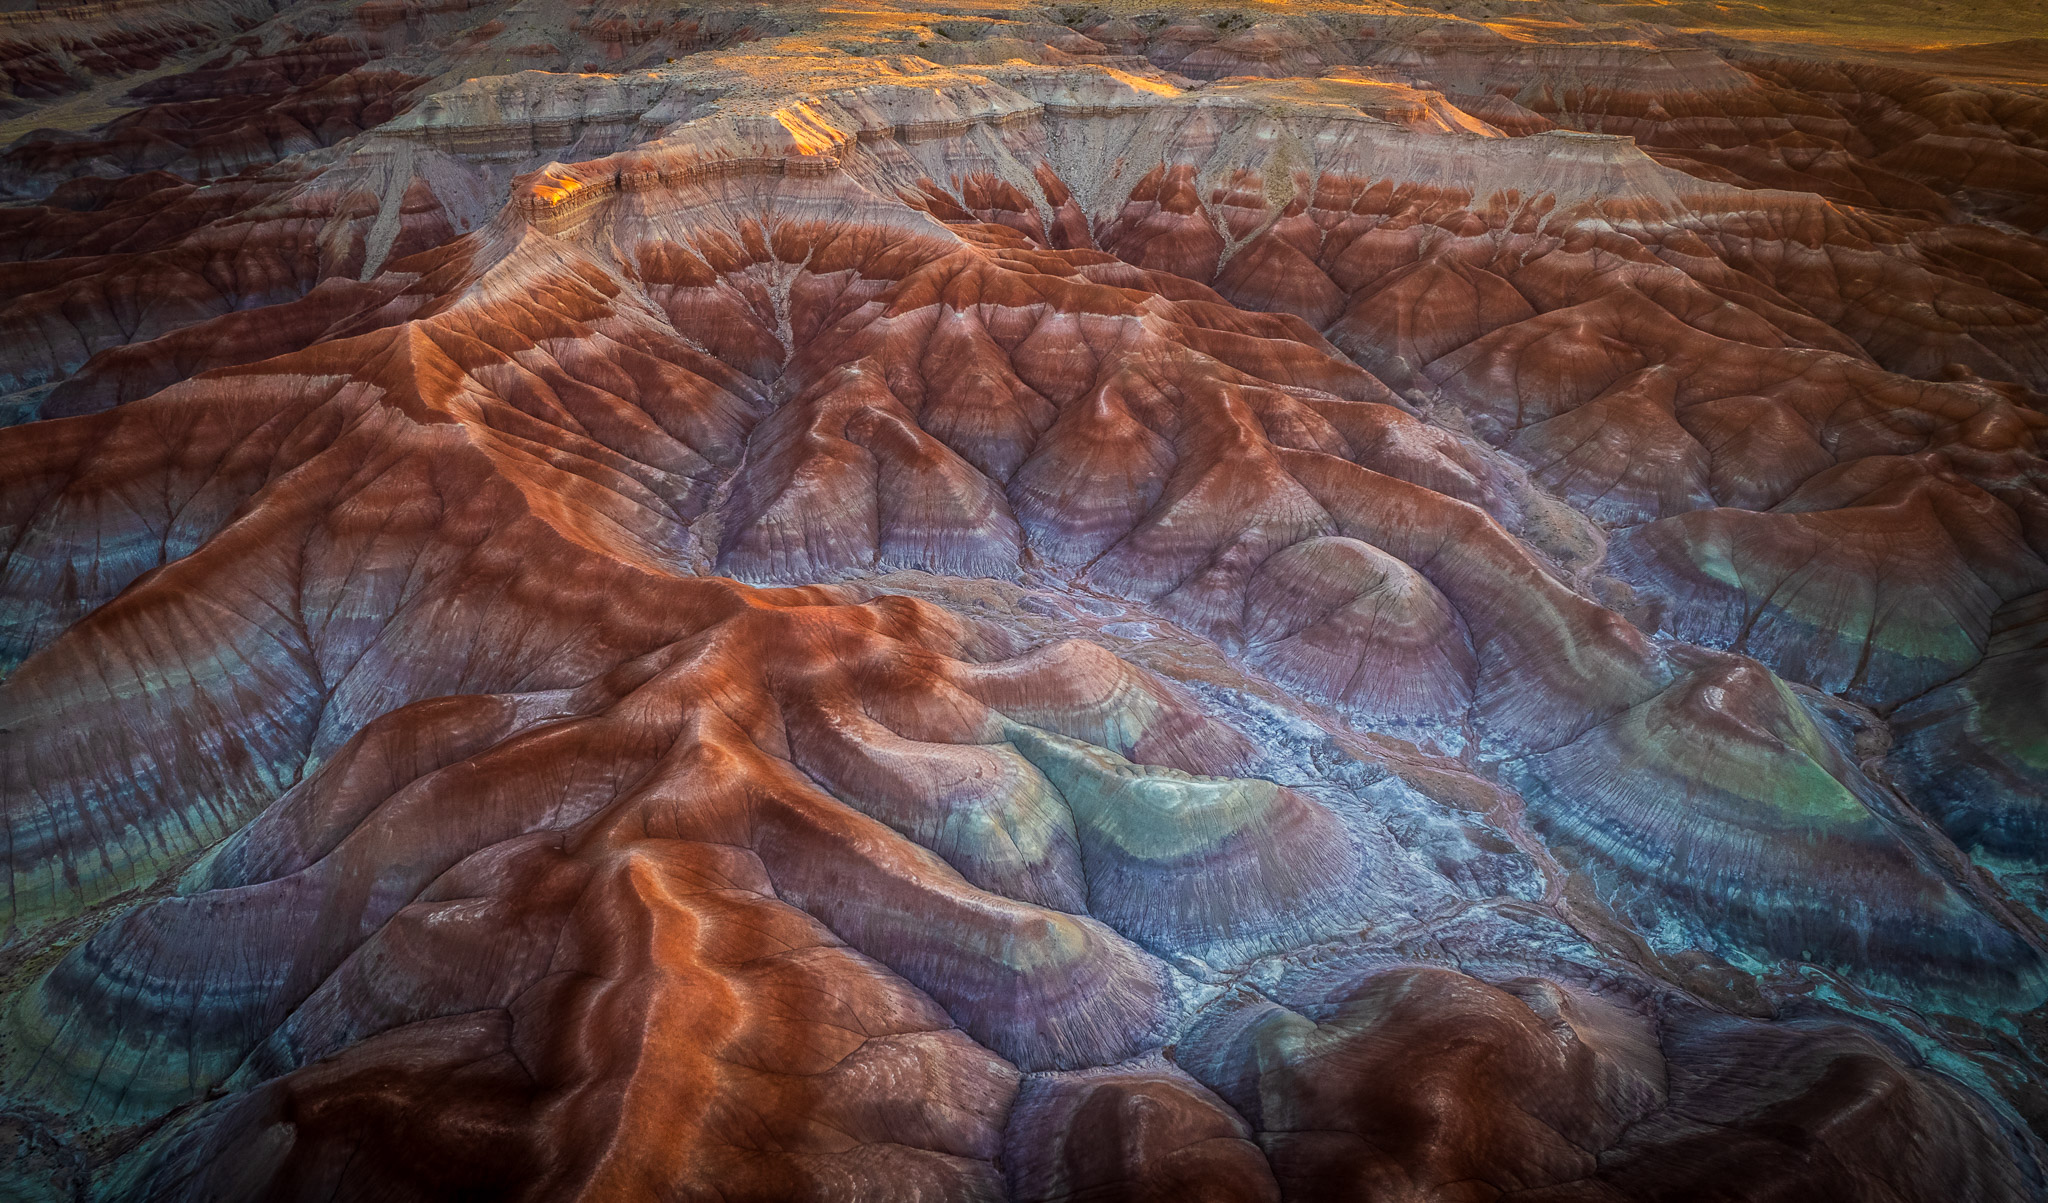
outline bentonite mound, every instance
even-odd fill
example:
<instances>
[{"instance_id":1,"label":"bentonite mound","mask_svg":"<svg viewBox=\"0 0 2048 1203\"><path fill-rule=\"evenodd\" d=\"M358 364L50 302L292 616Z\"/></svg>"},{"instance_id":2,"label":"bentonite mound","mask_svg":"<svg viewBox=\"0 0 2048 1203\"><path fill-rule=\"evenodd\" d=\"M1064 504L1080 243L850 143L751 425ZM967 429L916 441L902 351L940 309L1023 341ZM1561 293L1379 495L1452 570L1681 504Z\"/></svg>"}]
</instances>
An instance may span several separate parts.
<instances>
[{"instance_id":1,"label":"bentonite mound","mask_svg":"<svg viewBox=\"0 0 2048 1203\"><path fill-rule=\"evenodd\" d=\"M2024 40L1922 49L1768 29L1774 7L1559 4L1200 7L686 6L639 0L116 0L0 14L0 881L0 1197L25 1200L1388 1201L2012 1201L2048 1198L2048 106Z\"/></svg>"}]
</instances>

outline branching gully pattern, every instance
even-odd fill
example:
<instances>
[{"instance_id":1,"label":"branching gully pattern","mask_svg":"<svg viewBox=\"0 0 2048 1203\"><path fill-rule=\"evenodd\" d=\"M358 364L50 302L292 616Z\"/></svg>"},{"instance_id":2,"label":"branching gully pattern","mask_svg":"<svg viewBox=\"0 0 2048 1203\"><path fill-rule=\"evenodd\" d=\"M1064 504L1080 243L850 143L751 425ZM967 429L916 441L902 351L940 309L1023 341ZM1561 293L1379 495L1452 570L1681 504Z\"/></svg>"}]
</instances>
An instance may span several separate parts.
<instances>
[{"instance_id":1,"label":"branching gully pattern","mask_svg":"<svg viewBox=\"0 0 2048 1203\"><path fill-rule=\"evenodd\" d=\"M1565 0L1023 7L885 0L695 8L647 0L14 0L0 20L0 1196L27 1200L1051 1201L1999 1201L2048 1198L2048 41L2043 12Z\"/></svg>"}]
</instances>

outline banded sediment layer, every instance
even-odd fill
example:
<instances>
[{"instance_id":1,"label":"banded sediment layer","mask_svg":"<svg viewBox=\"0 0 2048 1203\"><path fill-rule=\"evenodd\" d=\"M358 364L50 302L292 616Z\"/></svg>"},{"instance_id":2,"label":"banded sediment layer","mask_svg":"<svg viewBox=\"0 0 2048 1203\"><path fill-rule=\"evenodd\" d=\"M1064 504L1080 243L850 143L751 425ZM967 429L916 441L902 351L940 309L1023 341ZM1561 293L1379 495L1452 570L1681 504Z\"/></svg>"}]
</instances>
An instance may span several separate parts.
<instances>
[{"instance_id":1,"label":"banded sediment layer","mask_svg":"<svg viewBox=\"0 0 2048 1203\"><path fill-rule=\"evenodd\" d=\"M1911 1200L2040 1198L2048 1177L2048 99L2018 83L1943 77L1895 46L1820 50L1733 30L1698 5L1287 8L561 5L535 0L121 2L0 13L0 650L0 1187L32 1199Z\"/></svg>"}]
</instances>

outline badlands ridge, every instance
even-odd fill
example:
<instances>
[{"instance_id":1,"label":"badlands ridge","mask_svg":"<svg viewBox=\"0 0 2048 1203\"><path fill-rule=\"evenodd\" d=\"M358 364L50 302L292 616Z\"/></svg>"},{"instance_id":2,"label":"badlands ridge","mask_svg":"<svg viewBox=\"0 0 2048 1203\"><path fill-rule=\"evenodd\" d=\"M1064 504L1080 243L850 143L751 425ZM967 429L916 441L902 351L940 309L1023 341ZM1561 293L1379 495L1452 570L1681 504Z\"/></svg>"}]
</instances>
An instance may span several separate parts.
<instances>
[{"instance_id":1,"label":"badlands ridge","mask_svg":"<svg viewBox=\"0 0 2048 1203\"><path fill-rule=\"evenodd\" d=\"M689 8L640 0L120 0L0 15L0 831L0 1195L37 1200L1703 1200L2031 1200L2048 1186L2048 95L2026 85L2028 43L1929 50L1732 28L1742 6L1556 3L990 8L961 4Z\"/></svg>"}]
</instances>

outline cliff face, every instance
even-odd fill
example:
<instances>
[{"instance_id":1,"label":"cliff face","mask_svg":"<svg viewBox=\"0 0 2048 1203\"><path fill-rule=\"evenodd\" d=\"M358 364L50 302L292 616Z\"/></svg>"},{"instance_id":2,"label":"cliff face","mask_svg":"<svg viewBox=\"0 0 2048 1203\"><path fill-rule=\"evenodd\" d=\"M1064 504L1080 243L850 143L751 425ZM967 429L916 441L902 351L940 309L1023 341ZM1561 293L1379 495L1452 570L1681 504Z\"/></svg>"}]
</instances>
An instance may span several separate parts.
<instances>
[{"instance_id":1,"label":"cliff face","mask_svg":"<svg viewBox=\"0 0 2048 1203\"><path fill-rule=\"evenodd\" d=\"M1414 8L1249 11L752 6L219 2L0 13L9 145L0 161L0 689L0 1186L31 1199L2028 1200L2048 1190L2048 287L2048 100L1895 66L1575 5L1482 21Z\"/></svg>"}]
</instances>

